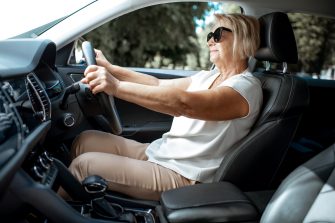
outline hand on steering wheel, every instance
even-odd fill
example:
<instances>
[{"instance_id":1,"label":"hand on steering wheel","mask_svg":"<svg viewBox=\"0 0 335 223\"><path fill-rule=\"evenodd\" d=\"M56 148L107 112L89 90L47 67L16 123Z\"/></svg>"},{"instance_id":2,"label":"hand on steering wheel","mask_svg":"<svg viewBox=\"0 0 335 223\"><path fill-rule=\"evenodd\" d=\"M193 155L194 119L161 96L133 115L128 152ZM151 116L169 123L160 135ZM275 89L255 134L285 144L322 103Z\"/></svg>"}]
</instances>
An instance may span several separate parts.
<instances>
[{"instance_id":1,"label":"hand on steering wheel","mask_svg":"<svg viewBox=\"0 0 335 223\"><path fill-rule=\"evenodd\" d=\"M103 111L103 114L108 121L111 127L112 131L112 133L118 135L122 133L122 128L118 113L115 105L113 96L110 96L103 92L100 92L95 95ZM96 65L95 53L91 43L87 41L86 41L82 43L82 48L83 52L87 65Z\"/></svg>"}]
</instances>

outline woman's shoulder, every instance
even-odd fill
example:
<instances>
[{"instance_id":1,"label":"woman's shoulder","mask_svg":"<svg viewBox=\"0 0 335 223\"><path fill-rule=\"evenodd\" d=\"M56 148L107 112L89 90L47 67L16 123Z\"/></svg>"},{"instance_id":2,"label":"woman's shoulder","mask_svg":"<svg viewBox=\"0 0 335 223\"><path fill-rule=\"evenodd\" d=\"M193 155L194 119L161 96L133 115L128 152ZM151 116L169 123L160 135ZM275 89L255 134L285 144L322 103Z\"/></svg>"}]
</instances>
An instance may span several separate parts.
<instances>
[{"instance_id":1,"label":"woman's shoulder","mask_svg":"<svg viewBox=\"0 0 335 223\"><path fill-rule=\"evenodd\" d=\"M207 78L215 74L214 72L206 70L202 70L198 72L191 76L190 76L192 80L206 79Z\"/></svg>"},{"instance_id":2,"label":"woman's shoulder","mask_svg":"<svg viewBox=\"0 0 335 223\"><path fill-rule=\"evenodd\" d=\"M206 75L210 75L214 74L212 70L203 70L199 71L196 73L191 76L199 76Z\"/></svg>"},{"instance_id":3,"label":"woman's shoulder","mask_svg":"<svg viewBox=\"0 0 335 223\"><path fill-rule=\"evenodd\" d=\"M249 83L254 84L261 85L261 83L259 79L250 72L250 71L247 70L239 74L237 74L228 79L227 80L227 81L238 82L244 81L247 82L251 82Z\"/></svg>"}]
</instances>

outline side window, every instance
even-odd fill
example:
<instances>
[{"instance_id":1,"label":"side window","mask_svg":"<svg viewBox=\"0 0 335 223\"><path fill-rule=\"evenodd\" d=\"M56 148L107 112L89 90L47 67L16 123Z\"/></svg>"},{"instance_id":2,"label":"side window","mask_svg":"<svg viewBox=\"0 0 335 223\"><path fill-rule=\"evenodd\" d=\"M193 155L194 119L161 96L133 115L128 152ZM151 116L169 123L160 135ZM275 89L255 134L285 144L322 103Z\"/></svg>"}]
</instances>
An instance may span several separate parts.
<instances>
[{"instance_id":1,"label":"side window","mask_svg":"<svg viewBox=\"0 0 335 223\"><path fill-rule=\"evenodd\" d=\"M298 49L299 61L296 67L292 67L298 75L308 77L324 79L330 79L335 80L334 74L335 70L335 20L333 19L320 17L318 16L299 13L287 13L292 24L297 44Z\"/></svg>"},{"instance_id":2,"label":"side window","mask_svg":"<svg viewBox=\"0 0 335 223\"><path fill-rule=\"evenodd\" d=\"M184 3L173 3L157 5L145 8L129 13L107 23L85 35L84 38L93 42L95 47L102 50L105 55L110 62L121 66L132 67L158 68L171 69L196 70L209 69L211 65L209 61L209 55L206 43L206 36L209 31L207 21L213 11L225 9L231 12L236 12L241 11L241 7L230 4L206 3L192 2Z\"/></svg>"}]
</instances>

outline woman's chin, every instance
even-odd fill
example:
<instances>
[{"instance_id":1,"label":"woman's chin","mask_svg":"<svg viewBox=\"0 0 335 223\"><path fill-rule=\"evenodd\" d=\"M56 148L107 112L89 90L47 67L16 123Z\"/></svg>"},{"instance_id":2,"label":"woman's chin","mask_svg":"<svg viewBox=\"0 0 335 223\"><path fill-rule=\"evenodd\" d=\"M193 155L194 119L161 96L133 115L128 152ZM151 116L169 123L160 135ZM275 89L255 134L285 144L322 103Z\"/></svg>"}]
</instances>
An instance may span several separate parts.
<instances>
[{"instance_id":1,"label":"woman's chin","mask_svg":"<svg viewBox=\"0 0 335 223\"><path fill-rule=\"evenodd\" d=\"M218 62L218 57L216 56L210 56L210 59L209 59L211 63L214 63L214 65L217 60Z\"/></svg>"}]
</instances>

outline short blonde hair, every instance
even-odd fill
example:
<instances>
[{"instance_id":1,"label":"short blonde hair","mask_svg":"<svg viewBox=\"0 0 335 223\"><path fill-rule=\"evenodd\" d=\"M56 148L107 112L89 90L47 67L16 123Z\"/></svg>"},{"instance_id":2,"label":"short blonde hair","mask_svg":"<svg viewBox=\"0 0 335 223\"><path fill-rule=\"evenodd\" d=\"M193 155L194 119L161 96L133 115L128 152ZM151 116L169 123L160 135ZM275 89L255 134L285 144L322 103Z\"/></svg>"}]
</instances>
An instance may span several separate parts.
<instances>
[{"instance_id":1,"label":"short blonde hair","mask_svg":"<svg viewBox=\"0 0 335 223\"><path fill-rule=\"evenodd\" d=\"M233 57L237 59L246 59L249 57L254 55L259 47L260 43L260 26L259 22L255 17L239 14L214 14L215 18L215 24L220 24L220 21L224 21L228 23L231 27L233 34L234 38L233 43Z\"/></svg>"}]
</instances>

